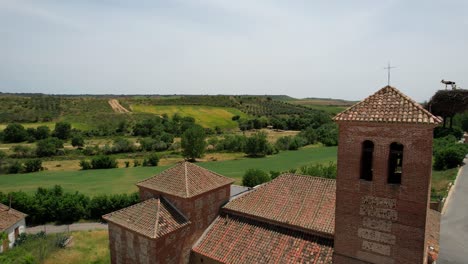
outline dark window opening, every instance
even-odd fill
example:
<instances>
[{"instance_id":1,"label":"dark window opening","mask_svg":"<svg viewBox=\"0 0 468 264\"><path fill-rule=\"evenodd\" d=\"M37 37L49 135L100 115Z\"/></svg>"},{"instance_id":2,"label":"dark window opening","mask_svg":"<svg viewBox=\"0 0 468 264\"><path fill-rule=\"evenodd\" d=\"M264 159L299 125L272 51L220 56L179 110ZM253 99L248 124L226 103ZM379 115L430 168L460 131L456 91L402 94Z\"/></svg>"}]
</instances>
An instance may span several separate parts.
<instances>
[{"instance_id":1,"label":"dark window opening","mask_svg":"<svg viewBox=\"0 0 468 264\"><path fill-rule=\"evenodd\" d=\"M388 183L393 184L400 184L401 182L402 173L403 153L403 145L395 142L390 145L389 160Z\"/></svg>"},{"instance_id":2,"label":"dark window opening","mask_svg":"<svg viewBox=\"0 0 468 264\"><path fill-rule=\"evenodd\" d=\"M373 159L374 143L371 141L367 140L362 143L361 165L361 172L360 179L362 179L368 181L372 181L373 173Z\"/></svg>"}]
</instances>

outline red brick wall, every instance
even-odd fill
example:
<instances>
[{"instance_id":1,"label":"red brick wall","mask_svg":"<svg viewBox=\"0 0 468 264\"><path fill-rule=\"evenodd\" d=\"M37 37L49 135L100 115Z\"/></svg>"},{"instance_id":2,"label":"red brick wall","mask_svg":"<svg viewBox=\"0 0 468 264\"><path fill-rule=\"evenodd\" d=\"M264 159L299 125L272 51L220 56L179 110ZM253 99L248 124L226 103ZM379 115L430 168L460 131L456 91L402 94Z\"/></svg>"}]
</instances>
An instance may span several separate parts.
<instances>
[{"instance_id":1,"label":"red brick wall","mask_svg":"<svg viewBox=\"0 0 468 264\"><path fill-rule=\"evenodd\" d=\"M426 256L425 235L427 210L429 206L432 154L432 127L427 125L383 124L341 122L339 130L338 165L335 232L335 263L353 263L351 258L374 263L423 263ZM389 146L393 141L404 145L402 176L401 185L387 184ZM360 179L361 149L363 140L370 140L374 142L373 166L373 180L369 182Z\"/></svg>"},{"instance_id":2,"label":"red brick wall","mask_svg":"<svg viewBox=\"0 0 468 264\"><path fill-rule=\"evenodd\" d=\"M191 223L188 229L189 235L188 233L184 241L180 241L183 246L183 254L185 263L188 263L191 249L194 243L196 242L206 229L219 214L221 206L228 202L230 195L230 185L226 185L194 197L184 198L179 197L140 187L140 197L142 201L154 197L159 197L161 196L165 198L169 201L189 219Z\"/></svg>"},{"instance_id":3,"label":"red brick wall","mask_svg":"<svg viewBox=\"0 0 468 264\"><path fill-rule=\"evenodd\" d=\"M133 263L137 264L162 263L184 263L183 244L180 242L185 240L189 231L189 227L184 227L157 239L151 239L149 238L115 224L109 222L109 243L111 259L112 264L127 264Z\"/></svg>"}]
</instances>

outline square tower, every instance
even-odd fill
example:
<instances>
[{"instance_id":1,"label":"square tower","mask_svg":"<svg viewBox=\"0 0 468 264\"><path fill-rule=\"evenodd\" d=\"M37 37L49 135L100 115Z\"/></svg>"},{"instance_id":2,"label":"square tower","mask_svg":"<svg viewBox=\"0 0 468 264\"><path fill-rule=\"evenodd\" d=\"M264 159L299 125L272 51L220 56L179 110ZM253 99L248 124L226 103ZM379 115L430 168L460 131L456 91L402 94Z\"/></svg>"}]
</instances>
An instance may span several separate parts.
<instances>
[{"instance_id":1,"label":"square tower","mask_svg":"<svg viewBox=\"0 0 468 264\"><path fill-rule=\"evenodd\" d=\"M337 115L334 119L339 125L338 168L336 188L336 199L334 257L334 263L380 263L384 264L403 263L427 263L427 232L432 164L432 150L433 128L442 121L430 113L417 103L391 86L386 86L366 99Z\"/></svg>"}]
</instances>

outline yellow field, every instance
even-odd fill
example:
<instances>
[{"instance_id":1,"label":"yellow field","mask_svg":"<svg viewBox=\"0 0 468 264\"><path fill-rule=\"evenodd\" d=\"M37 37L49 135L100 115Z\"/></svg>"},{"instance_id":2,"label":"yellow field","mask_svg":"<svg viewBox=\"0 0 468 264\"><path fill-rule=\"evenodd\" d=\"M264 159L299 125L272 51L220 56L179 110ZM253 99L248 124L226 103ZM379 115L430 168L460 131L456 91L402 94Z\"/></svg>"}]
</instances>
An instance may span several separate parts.
<instances>
[{"instance_id":1,"label":"yellow field","mask_svg":"<svg viewBox=\"0 0 468 264\"><path fill-rule=\"evenodd\" d=\"M232 129L237 128L237 122L231 120L231 118L236 115L246 118L248 116L239 110L234 108L221 107L201 106L191 106L169 105L158 105L154 106L146 105L131 105L132 112L149 113L160 115L166 114L170 117L176 113L182 116L189 116L195 118L196 122L204 127L214 128L214 127L218 126L222 128L230 128Z\"/></svg>"}]
</instances>

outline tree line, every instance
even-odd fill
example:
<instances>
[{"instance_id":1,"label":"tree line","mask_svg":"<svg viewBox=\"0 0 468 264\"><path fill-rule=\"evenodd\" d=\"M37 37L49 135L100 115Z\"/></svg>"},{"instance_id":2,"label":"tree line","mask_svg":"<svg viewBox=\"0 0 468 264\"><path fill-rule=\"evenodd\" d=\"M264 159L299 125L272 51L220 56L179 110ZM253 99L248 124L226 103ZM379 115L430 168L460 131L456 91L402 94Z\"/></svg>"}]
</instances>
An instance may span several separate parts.
<instances>
[{"instance_id":1,"label":"tree line","mask_svg":"<svg viewBox=\"0 0 468 264\"><path fill-rule=\"evenodd\" d=\"M138 193L128 194L99 195L91 197L85 195L78 192L71 193L67 192L60 186L57 185L51 188L38 188L34 194L29 194L21 191L6 193L0 192L0 203L9 204L11 197L11 203L12 207L29 215L26 219L28 225L35 225L53 222L62 223L70 223L75 222L81 219L96 220L100 221L102 215L130 206L139 202L139 197Z\"/></svg>"}]
</instances>

